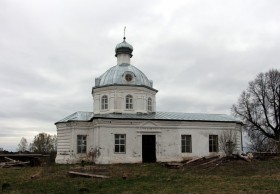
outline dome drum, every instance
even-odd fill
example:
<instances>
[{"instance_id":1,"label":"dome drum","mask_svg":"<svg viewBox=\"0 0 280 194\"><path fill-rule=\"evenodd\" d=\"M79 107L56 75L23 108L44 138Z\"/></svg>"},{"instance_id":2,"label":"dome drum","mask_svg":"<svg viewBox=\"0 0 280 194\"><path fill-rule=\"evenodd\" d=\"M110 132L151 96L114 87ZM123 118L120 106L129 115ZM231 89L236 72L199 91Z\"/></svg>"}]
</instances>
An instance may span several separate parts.
<instances>
[{"instance_id":1,"label":"dome drum","mask_svg":"<svg viewBox=\"0 0 280 194\"><path fill-rule=\"evenodd\" d=\"M94 114L120 113L124 113L135 114L139 112L144 114L152 112L156 110L156 96L157 90L153 88L153 82L147 78L147 76L140 70L134 66L130 64L130 59L132 56L133 47L129 44L125 40L117 45L115 49L117 60L117 65L110 68L104 73L100 76L95 79L95 85L92 89L92 94L94 101Z\"/></svg>"}]
</instances>

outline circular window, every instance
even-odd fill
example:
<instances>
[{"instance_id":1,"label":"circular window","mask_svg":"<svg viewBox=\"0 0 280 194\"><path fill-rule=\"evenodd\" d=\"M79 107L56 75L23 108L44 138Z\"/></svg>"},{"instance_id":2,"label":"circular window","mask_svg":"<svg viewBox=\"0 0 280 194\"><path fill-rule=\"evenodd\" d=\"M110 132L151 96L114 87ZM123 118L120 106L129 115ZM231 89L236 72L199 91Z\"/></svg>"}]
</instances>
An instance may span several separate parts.
<instances>
[{"instance_id":1,"label":"circular window","mask_svg":"<svg viewBox=\"0 0 280 194\"><path fill-rule=\"evenodd\" d=\"M132 79L133 78L131 74L126 74L125 77L126 81L131 81Z\"/></svg>"}]
</instances>

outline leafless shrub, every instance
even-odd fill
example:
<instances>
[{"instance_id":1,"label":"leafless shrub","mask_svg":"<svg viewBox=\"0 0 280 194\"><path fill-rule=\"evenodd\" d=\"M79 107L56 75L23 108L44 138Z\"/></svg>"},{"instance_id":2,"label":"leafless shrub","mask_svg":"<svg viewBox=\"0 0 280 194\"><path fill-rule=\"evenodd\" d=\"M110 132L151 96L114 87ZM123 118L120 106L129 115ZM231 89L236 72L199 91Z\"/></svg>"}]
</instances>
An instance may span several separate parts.
<instances>
[{"instance_id":1,"label":"leafless shrub","mask_svg":"<svg viewBox=\"0 0 280 194\"><path fill-rule=\"evenodd\" d=\"M100 148L96 147L95 148L91 148L89 152L87 153L86 160L89 162L96 162L96 160L100 155Z\"/></svg>"},{"instance_id":2,"label":"leafless shrub","mask_svg":"<svg viewBox=\"0 0 280 194\"><path fill-rule=\"evenodd\" d=\"M224 152L227 156L231 156L236 150L237 143L237 139L236 138L237 132L232 130L228 130L223 132L222 132L220 136L219 137L219 144L220 150Z\"/></svg>"},{"instance_id":3,"label":"leafless shrub","mask_svg":"<svg viewBox=\"0 0 280 194\"><path fill-rule=\"evenodd\" d=\"M252 132L249 132L248 135L250 143L248 145L249 151L254 152L273 152L273 153L278 151L278 144L280 143L271 138L266 137L266 136L261 133L259 133L255 131Z\"/></svg>"}]
</instances>

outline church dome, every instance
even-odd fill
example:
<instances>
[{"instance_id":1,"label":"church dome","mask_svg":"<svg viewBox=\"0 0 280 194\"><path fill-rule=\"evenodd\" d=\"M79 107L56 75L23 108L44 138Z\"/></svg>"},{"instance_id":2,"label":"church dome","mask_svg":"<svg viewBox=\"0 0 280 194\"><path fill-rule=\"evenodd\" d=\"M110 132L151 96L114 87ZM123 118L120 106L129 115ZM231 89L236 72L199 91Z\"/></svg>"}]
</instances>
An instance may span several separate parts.
<instances>
[{"instance_id":1,"label":"church dome","mask_svg":"<svg viewBox=\"0 0 280 194\"><path fill-rule=\"evenodd\" d=\"M130 64L130 59L132 56L133 46L126 42L126 38L124 37L122 42L116 45L115 51L116 53L117 61L117 65L112 67L109 69L99 77L95 79L95 88L100 87L115 85L137 86L143 86L153 90L153 82L147 78L147 77L144 73L134 66Z\"/></svg>"},{"instance_id":2,"label":"church dome","mask_svg":"<svg viewBox=\"0 0 280 194\"><path fill-rule=\"evenodd\" d=\"M133 46L126 42L125 38L126 39L124 36L123 40L124 41L116 45L115 52L116 52L115 56L117 57L118 54L129 54L131 58L132 56Z\"/></svg>"},{"instance_id":3,"label":"church dome","mask_svg":"<svg viewBox=\"0 0 280 194\"><path fill-rule=\"evenodd\" d=\"M107 86L112 85L130 85L145 86L151 88L153 87L152 81L148 79L146 75L144 73L134 66L129 64L123 63L118 65L114 66L109 69L103 74L100 77L96 78L95 85L97 87Z\"/></svg>"}]
</instances>

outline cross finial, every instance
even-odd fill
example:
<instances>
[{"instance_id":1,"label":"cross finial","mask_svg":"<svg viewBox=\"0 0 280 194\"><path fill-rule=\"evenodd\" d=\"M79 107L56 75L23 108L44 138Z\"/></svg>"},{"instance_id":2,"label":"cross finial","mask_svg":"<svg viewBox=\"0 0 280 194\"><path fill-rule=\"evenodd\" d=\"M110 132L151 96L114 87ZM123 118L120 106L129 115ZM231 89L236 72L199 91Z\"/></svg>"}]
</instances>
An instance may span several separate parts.
<instances>
[{"instance_id":1,"label":"cross finial","mask_svg":"<svg viewBox=\"0 0 280 194\"><path fill-rule=\"evenodd\" d=\"M125 36L126 26L124 26L124 38L123 38L125 41L126 37Z\"/></svg>"}]
</instances>

